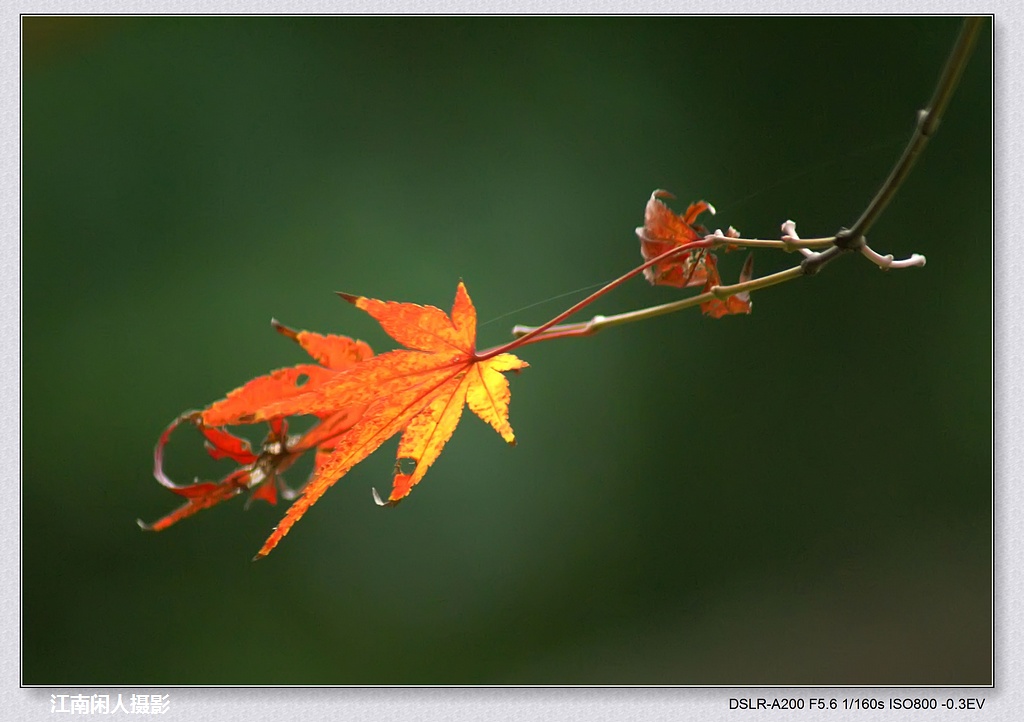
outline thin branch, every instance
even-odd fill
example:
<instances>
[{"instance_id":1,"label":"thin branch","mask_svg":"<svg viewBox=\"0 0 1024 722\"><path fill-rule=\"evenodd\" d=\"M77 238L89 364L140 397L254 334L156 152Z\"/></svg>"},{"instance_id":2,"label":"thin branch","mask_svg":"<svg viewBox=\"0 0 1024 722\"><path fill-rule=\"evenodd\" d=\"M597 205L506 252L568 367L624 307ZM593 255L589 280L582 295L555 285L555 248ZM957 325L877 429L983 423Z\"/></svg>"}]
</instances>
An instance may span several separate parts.
<instances>
[{"instance_id":1,"label":"thin branch","mask_svg":"<svg viewBox=\"0 0 1024 722\"><path fill-rule=\"evenodd\" d=\"M970 17L965 19L956 43L948 59L930 102L926 108L918 112L915 130L903 153L883 185L876 194L860 217L848 233L854 244L859 243L868 232L901 186L932 135L934 135L970 56L984 20L982 17Z\"/></svg>"},{"instance_id":2,"label":"thin branch","mask_svg":"<svg viewBox=\"0 0 1024 722\"><path fill-rule=\"evenodd\" d=\"M920 254L913 253L909 258L901 260L895 260L891 254L881 255L876 252L865 243L860 249L861 254L884 270L905 268L912 267L923 267L926 263L926 257Z\"/></svg>"},{"instance_id":3,"label":"thin branch","mask_svg":"<svg viewBox=\"0 0 1024 722\"><path fill-rule=\"evenodd\" d=\"M805 275L814 275L833 259L849 251L856 250L884 270L925 265L925 257L914 253L909 259L895 260L892 255L879 255L866 244L865 236L898 191L930 138L936 131L970 56L984 20L980 17L968 17L965 21L928 106L919 112L915 130L891 173L852 228L843 230L829 238L799 239L792 220L782 224L783 235L780 241L734 238L717 231L702 240L680 246L639 266L543 325L535 327L518 325L513 328L514 341L477 354L478 358L486 358L523 345L558 338L586 336L608 327L647 319L700 305L715 298L722 299L738 293L755 291ZM805 256L801 264L778 273L731 286L717 286L705 293L678 301L611 316L596 316L585 323L559 324L565 319L651 265L688 250L716 248L727 244L751 248L779 248L788 251L798 250ZM819 253L813 248L824 248Z\"/></svg>"},{"instance_id":4,"label":"thin branch","mask_svg":"<svg viewBox=\"0 0 1024 722\"><path fill-rule=\"evenodd\" d=\"M584 308L655 264L697 249L706 249L714 245L714 239L709 238L680 245L648 260L607 284L542 325L503 345L476 352L475 361L482 361L512 350L531 342L534 336L538 336Z\"/></svg>"},{"instance_id":5,"label":"thin branch","mask_svg":"<svg viewBox=\"0 0 1024 722\"><path fill-rule=\"evenodd\" d=\"M736 238L715 234L705 237L716 239L718 245L733 245L748 248L769 248L790 251L801 249L825 248L833 244L835 240L835 236L822 238L785 240L769 240Z\"/></svg>"},{"instance_id":6,"label":"thin branch","mask_svg":"<svg viewBox=\"0 0 1024 722\"><path fill-rule=\"evenodd\" d=\"M585 336L591 335L602 329L648 319L697 306L717 298L723 300L738 293L754 291L782 283L805 275L802 267L798 265L783 271L742 283L725 286L716 286L707 292L674 302L609 316L596 316L587 322L552 326L538 332L542 327L515 326L512 331L512 335L522 338L532 334L529 339L523 340L522 345L557 338Z\"/></svg>"},{"instance_id":7,"label":"thin branch","mask_svg":"<svg viewBox=\"0 0 1024 722\"><path fill-rule=\"evenodd\" d=\"M710 293L717 298L723 300L733 295L745 292L751 292L779 284L799 277L804 274L802 267L798 265L788 269L759 278L744 282L726 286L715 286L710 289Z\"/></svg>"}]
</instances>

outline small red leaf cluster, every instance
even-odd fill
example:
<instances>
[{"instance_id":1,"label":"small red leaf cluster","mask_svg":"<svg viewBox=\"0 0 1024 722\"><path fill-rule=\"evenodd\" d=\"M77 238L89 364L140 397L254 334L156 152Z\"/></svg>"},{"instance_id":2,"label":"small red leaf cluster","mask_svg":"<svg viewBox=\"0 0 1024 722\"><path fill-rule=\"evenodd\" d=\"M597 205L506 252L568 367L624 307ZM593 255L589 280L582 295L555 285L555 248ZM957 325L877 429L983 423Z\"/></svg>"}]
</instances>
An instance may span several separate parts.
<instances>
[{"instance_id":1,"label":"small red leaf cluster","mask_svg":"<svg viewBox=\"0 0 1024 722\"><path fill-rule=\"evenodd\" d=\"M678 215L659 199L675 197L665 190L654 190L646 206L644 225L636 229L644 260L648 261L665 254L674 248L698 241L708 236L708 230L696 223L697 217L706 211L715 213L714 206L702 200L691 204L683 214ZM710 292L713 287L722 285L715 254L704 248L683 252L645 268L644 277L653 285L665 285L679 288L702 286L704 293ZM749 293L742 292L723 299L713 297L701 304L702 313L713 318L734 314L749 314L752 307ZM739 278L741 283L752 279L753 261L751 254L745 262ZM730 228L727 234L721 236L726 250L731 250L726 238L739 236L735 229Z\"/></svg>"}]
</instances>

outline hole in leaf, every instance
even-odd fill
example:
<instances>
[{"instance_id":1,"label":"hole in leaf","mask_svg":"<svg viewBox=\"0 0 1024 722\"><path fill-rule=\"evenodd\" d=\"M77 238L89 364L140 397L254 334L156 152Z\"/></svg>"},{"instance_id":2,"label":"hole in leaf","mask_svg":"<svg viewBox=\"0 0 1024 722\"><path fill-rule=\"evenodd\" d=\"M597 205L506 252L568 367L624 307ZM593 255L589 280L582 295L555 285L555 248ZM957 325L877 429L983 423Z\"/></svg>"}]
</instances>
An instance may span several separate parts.
<instances>
[{"instance_id":1,"label":"hole in leaf","mask_svg":"<svg viewBox=\"0 0 1024 722\"><path fill-rule=\"evenodd\" d=\"M310 377L306 374L301 374L296 378L295 383L296 387L301 387L308 382Z\"/></svg>"},{"instance_id":2,"label":"hole in leaf","mask_svg":"<svg viewBox=\"0 0 1024 722\"><path fill-rule=\"evenodd\" d=\"M396 461L394 468L394 473L408 476L412 474L416 467L417 461L411 458L401 458Z\"/></svg>"}]
</instances>

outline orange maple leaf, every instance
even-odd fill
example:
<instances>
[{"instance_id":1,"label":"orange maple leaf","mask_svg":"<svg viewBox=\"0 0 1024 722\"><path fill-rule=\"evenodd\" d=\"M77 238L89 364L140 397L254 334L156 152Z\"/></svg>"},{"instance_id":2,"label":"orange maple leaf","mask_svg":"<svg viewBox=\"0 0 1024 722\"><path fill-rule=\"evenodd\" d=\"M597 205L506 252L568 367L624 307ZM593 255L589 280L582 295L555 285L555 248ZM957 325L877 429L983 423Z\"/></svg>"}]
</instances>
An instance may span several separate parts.
<instances>
[{"instance_id":1,"label":"orange maple leaf","mask_svg":"<svg viewBox=\"0 0 1024 722\"><path fill-rule=\"evenodd\" d=\"M347 294L338 294L377 320L388 335L406 347L366 359L324 381L310 382L309 389L277 397L264 405L246 408L242 417L234 416L235 421L253 422L268 421L297 414L313 414L326 419L338 414L357 419L342 434L338 435L301 494L257 554L266 556L331 485L395 434L402 431L390 500L392 504L407 496L437 458L456 427L465 405L491 426L511 445L516 440L508 420L509 386L503 372L522 369L528 365L510 353L476 353L476 312L464 285L460 281L450 316L436 307L407 303L386 302ZM204 421L213 425L228 423L215 405L204 413ZM408 460L415 464L407 474L401 470L401 462Z\"/></svg>"}]
</instances>

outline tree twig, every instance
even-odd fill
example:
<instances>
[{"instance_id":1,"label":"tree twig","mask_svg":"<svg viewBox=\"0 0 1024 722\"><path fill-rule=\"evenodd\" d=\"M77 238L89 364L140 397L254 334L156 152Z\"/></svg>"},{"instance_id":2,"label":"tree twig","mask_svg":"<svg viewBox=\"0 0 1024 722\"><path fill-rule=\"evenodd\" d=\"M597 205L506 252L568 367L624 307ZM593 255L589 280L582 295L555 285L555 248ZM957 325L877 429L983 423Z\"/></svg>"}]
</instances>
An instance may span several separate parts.
<instances>
[{"instance_id":1,"label":"tree twig","mask_svg":"<svg viewBox=\"0 0 1024 722\"><path fill-rule=\"evenodd\" d=\"M699 305L714 298L725 298L736 293L757 290L805 275L814 275L835 258L849 251L857 250L869 260L884 269L923 266L926 258L918 253L898 262L892 256L878 254L867 245L865 236L903 184L931 136L935 133L969 59L984 21L984 17L967 17L964 22L928 105L918 112L915 129L902 154L887 178L852 228L839 231L834 238L799 239L792 220L783 224L783 237L781 241L733 238L718 231L698 241L683 245L646 262L541 326L516 325L513 330L515 341L477 354L482 359L527 344L559 338L587 336L607 327L646 319ZM611 316L596 316L587 322L567 324L561 322L647 267L687 250L717 247L728 243L749 247L778 248L788 251L799 250L805 257L801 264L781 272L731 286L717 286L707 292L674 302ZM825 247L820 253L810 250Z\"/></svg>"},{"instance_id":2,"label":"tree twig","mask_svg":"<svg viewBox=\"0 0 1024 722\"><path fill-rule=\"evenodd\" d=\"M723 300L735 294L762 289L801 277L805 273L799 265L780 272L737 284L715 286L707 292L673 302L610 316L596 316L587 322L552 326L538 333L536 328L518 325L513 328L513 335L521 338L534 333L524 344L560 338L592 335L598 331L605 328L648 319L700 305L716 298Z\"/></svg>"},{"instance_id":3,"label":"tree twig","mask_svg":"<svg viewBox=\"0 0 1024 722\"><path fill-rule=\"evenodd\" d=\"M842 250L835 253L825 253L805 260L803 264L808 275L812 275L832 259L848 250L859 250L865 243L865 237L902 185L930 139L936 132L946 109L969 59L984 21L984 17L967 17L964 21L959 35L947 61L927 107L919 111L914 131L901 156L885 181L851 229L842 229L836 236L836 246Z\"/></svg>"}]
</instances>

